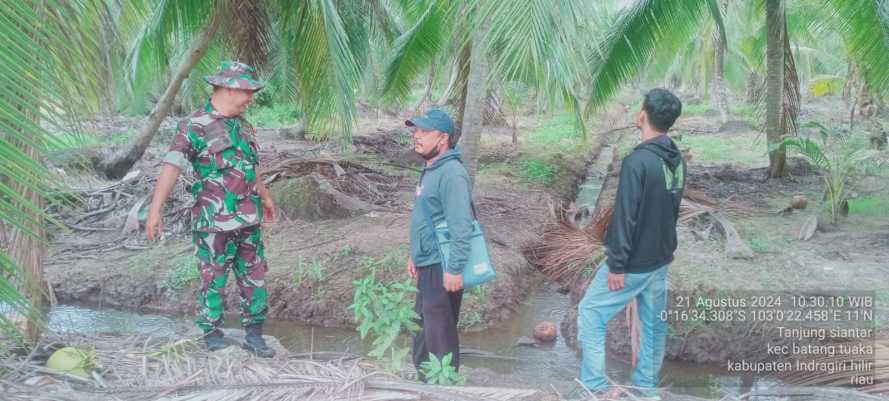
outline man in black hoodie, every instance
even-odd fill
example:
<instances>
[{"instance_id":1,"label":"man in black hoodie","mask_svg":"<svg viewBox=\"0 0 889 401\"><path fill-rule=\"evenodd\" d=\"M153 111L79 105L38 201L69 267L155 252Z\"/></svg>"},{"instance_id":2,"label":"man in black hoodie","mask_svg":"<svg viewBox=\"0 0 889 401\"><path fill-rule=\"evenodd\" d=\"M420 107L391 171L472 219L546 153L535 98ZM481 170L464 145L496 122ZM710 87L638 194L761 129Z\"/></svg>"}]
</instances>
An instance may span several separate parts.
<instances>
[{"instance_id":1,"label":"man in black hoodie","mask_svg":"<svg viewBox=\"0 0 889 401\"><path fill-rule=\"evenodd\" d=\"M578 315L578 337L582 350L581 381L589 390L602 393L606 398L620 398L622 389L610 388L605 369L605 335L608 321L632 300L636 298L641 324L641 340L639 357L632 378L632 386L640 399L659 400L656 390L658 372L662 363L665 345L666 324L660 313L665 310L667 297L667 270L677 246L676 227L685 179L685 164L681 153L675 144L666 134L681 112L681 103L675 95L664 89L653 89L645 95L637 123L640 130L642 143L623 159L614 211L606 235L606 261L598 270L579 306Z\"/></svg>"}]
</instances>

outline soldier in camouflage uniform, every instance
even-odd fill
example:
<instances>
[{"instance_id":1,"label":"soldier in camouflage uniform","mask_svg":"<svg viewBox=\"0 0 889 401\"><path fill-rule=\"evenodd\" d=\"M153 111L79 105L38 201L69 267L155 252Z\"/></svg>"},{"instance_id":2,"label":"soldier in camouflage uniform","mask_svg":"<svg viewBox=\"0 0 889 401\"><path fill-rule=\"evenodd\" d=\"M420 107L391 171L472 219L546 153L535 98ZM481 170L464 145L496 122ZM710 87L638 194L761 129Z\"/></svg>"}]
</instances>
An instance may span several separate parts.
<instances>
[{"instance_id":1,"label":"soldier in camouflage uniform","mask_svg":"<svg viewBox=\"0 0 889 401\"><path fill-rule=\"evenodd\" d=\"M198 295L199 313L195 323L205 332L204 340L211 351L224 348L223 332L218 329L222 322L224 293L229 267L233 270L240 293L241 322L247 332L244 348L261 357L271 357L275 352L265 344L261 333L267 310L267 293L264 287L264 277L267 270L260 223L264 220L273 221L275 206L260 177L258 149L254 128L241 116L255 93L265 85L257 79L254 67L237 62L224 61L216 74L204 78L214 88L212 96L205 106L180 122L173 142L163 161L146 225L149 240L153 240L161 231L160 217L163 206L183 168L191 165L196 183L191 187L195 202L191 210L193 238L201 274L201 288Z\"/></svg>"}]
</instances>

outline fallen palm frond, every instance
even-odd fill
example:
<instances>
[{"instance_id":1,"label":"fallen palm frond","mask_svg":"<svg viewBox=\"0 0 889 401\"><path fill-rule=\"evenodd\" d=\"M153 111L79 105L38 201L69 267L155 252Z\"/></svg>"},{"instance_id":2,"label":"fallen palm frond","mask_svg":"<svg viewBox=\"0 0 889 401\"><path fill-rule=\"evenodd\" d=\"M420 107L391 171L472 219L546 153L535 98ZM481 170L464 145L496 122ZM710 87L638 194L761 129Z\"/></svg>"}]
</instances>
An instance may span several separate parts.
<instances>
[{"instance_id":1,"label":"fallen palm frond","mask_svg":"<svg viewBox=\"0 0 889 401\"><path fill-rule=\"evenodd\" d=\"M39 359L18 357L0 361L0 388L4 400L14 401L148 400L202 401L295 400L478 400L501 401L532 399L540 394L535 390L418 385L385 373L370 362L359 358L344 358L321 361L291 357L282 352L274 359L256 358L235 346L211 353L205 351L198 341L139 336L126 338L109 336L97 337L67 337L44 339L51 344L64 344L94 351L97 368L89 378L68 375L45 368Z\"/></svg>"},{"instance_id":2,"label":"fallen palm frond","mask_svg":"<svg viewBox=\"0 0 889 401\"><path fill-rule=\"evenodd\" d=\"M600 256L604 250L604 228L611 216L613 210L609 209L593 216L589 224L583 229L579 229L562 219L547 223L544 227L542 235L536 240L522 246L522 251L526 259L554 282L567 283L573 283L577 281L584 269L593 264L596 258Z\"/></svg>"},{"instance_id":3,"label":"fallen palm frond","mask_svg":"<svg viewBox=\"0 0 889 401\"><path fill-rule=\"evenodd\" d=\"M546 223L539 238L524 245L522 251L527 260L554 282L565 283L575 283L585 270L595 261L601 257L604 251L603 239L614 210L612 206L603 206L595 211L587 224L582 228L578 228L572 224L561 214L553 221ZM680 206L679 224L687 224L696 219L712 214L716 222L724 232L732 233L734 230L725 218L715 216L716 212L734 215L748 215L750 210L747 206L719 203L700 191L687 190ZM605 202L604 205L613 205L613 202ZM735 238L731 234L725 238Z\"/></svg>"}]
</instances>

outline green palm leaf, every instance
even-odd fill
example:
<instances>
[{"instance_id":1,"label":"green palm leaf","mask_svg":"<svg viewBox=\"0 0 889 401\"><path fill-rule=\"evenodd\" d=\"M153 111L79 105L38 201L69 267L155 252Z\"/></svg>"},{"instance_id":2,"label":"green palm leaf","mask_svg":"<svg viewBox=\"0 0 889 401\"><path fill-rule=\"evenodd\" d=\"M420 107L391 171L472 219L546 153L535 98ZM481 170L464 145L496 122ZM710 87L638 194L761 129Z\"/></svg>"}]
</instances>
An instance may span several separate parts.
<instances>
[{"instance_id":1,"label":"green palm leaf","mask_svg":"<svg viewBox=\"0 0 889 401\"><path fill-rule=\"evenodd\" d=\"M455 9L454 2L438 0L433 0L428 2L421 2L417 4L426 4L426 8L410 29L405 32L395 40L391 57L387 60L384 74L385 80L382 92L384 96L397 100L405 99L410 93L413 83L422 71L428 67L444 49L450 32L448 28L451 24ZM418 7L407 7L412 13L416 13Z\"/></svg>"},{"instance_id":2,"label":"green palm leaf","mask_svg":"<svg viewBox=\"0 0 889 401\"><path fill-rule=\"evenodd\" d=\"M564 101L570 110L575 104L576 90L590 80L590 73L586 61L589 48L580 44L592 42L593 33L580 28L591 20L594 9L590 2L574 0L537 0L525 2L520 5L508 0L493 0L482 3L480 18L489 21L490 29L486 37L486 51L494 57L490 75L504 79L532 83L548 94L551 101Z\"/></svg>"},{"instance_id":3,"label":"green palm leaf","mask_svg":"<svg viewBox=\"0 0 889 401\"><path fill-rule=\"evenodd\" d=\"M42 208L43 199L60 189L53 182L53 176L40 162L41 153L61 143L47 128L69 130L76 125L78 115L96 110L102 87L95 78L101 75L99 44L96 40L96 24L108 15L103 2L85 0L77 1L46 0L42 1L3 2L0 6L0 31L3 35L4 45L0 55L0 74L6 78L0 85L0 177L0 218L12 232L13 244L8 252L29 253L44 243L43 231L47 221L51 221ZM21 290L28 289L30 297L40 295L42 277L30 275L39 272L39 266L28 266L28 274L5 250L0 255L0 303L6 306L0 317L0 329L13 329L8 313L25 316L32 320L39 320L39 313L29 304Z\"/></svg>"},{"instance_id":4,"label":"green palm leaf","mask_svg":"<svg viewBox=\"0 0 889 401\"><path fill-rule=\"evenodd\" d=\"M883 92L889 88L889 17L880 6L883 2L868 0L861 1L823 0L823 4L827 9L832 11L833 21L824 21L838 31L843 38L850 57L861 71L865 80L872 90Z\"/></svg>"},{"instance_id":5,"label":"green palm leaf","mask_svg":"<svg viewBox=\"0 0 889 401\"><path fill-rule=\"evenodd\" d=\"M695 31L708 9L709 0L673 0L669 1L641 0L634 5L621 16L600 50L601 58L595 74L589 102L586 111L590 113L603 106L612 95L628 80L634 77L645 67L645 63L655 54L660 51L672 51L671 45L685 43Z\"/></svg>"},{"instance_id":6,"label":"green palm leaf","mask_svg":"<svg viewBox=\"0 0 889 401\"><path fill-rule=\"evenodd\" d=\"M326 136L337 134L346 141L350 140L354 115L355 89L359 84L365 61L356 42L367 35L355 33L355 26L347 29L341 16L354 11L347 7L365 6L359 3L337 2L330 0L292 4L285 0L278 0L274 10L279 18L276 25L293 62L296 90L302 110L305 114L308 131L315 135Z\"/></svg>"},{"instance_id":7,"label":"green palm leaf","mask_svg":"<svg viewBox=\"0 0 889 401\"><path fill-rule=\"evenodd\" d=\"M157 2L147 2L143 0L137 0L129 3L136 13L148 11L149 15L138 34L129 56L131 68L131 79L134 83L141 79L154 79L158 73L166 70L173 58L172 49L176 44L187 43L195 33L201 30L206 24L209 18L215 15L216 0L179 1L171 0L161 0Z\"/></svg>"}]
</instances>

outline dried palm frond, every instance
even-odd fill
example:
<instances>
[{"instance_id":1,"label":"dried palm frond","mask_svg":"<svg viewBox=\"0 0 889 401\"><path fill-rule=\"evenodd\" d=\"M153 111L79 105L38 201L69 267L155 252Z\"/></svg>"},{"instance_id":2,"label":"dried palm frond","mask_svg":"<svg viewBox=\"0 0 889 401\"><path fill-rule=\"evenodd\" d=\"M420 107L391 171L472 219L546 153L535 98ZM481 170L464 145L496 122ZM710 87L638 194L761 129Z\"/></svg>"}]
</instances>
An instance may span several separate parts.
<instances>
[{"instance_id":1,"label":"dried palm frond","mask_svg":"<svg viewBox=\"0 0 889 401\"><path fill-rule=\"evenodd\" d=\"M563 220L548 223L544 226L543 233L536 241L530 242L522 246L522 251L526 259L535 266L550 279L556 282L573 283L579 278L584 268L592 263L596 257L602 253L604 249L601 236L595 227L599 227L608 224L594 220L597 215L601 221L605 216L604 214L594 215L594 219L587 227L595 228L589 230L577 228Z\"/></svg>"},{"instance_id":2,"label":"dried palm frond","mask_svg":"<svg viewBox=\"0 0 889 401\"><path fill-rule=\"evenodd\" d=\"M49 370L33 359L21 358L0 361L0 386L4 400L17 401L141 400L199 401L308 400L471 400L510 401L540 396L536 390L418 385L380 371L374 364L359 358L344 358L322 361L288 357L283 349L274 359L257 358L234 346L215 352L207 352L198 341L139 336L126 338L118 336L67 336L45 339L48 343L63 344L94 350L99 368L90 378L83 378Z\"/></svg>"},{"instance_id":3,"label":"dried palm frond","mask_svg":"<svg viewBox=\"0 0 889 401\"><path fill-rule=\"evenodd\" d=\"M522 251L527 260L553 281L564 283L575 283L585 269L604 252L604 239L607 228L614 211L613 207L604 206L595 210L588 224L580 230L565 220L563 216L544 225L543 231L538 239L523 246ZM720 211L725 211L724 207L700 191L688 190L680 207L679 222L683 224L702 216ZM732 208L737 213L743 213L746 209L741 206ZM602 204L613 204L613 202L606 202Z\"/></svg>"}]
</instances>

